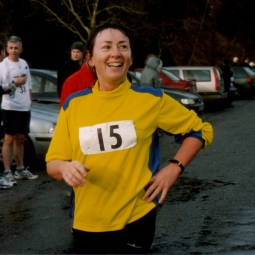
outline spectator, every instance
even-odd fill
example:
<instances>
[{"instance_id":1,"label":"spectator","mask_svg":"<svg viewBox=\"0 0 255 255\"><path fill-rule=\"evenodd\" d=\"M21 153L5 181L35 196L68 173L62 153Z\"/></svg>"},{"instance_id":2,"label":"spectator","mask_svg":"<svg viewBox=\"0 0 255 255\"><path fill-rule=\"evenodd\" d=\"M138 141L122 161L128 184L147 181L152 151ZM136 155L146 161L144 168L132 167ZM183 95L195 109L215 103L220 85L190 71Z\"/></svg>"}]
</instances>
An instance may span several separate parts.
<instances>
[{"instance_id":1,"label":"spectator","mask_svg":"<svg viewBox=\"0 0 255 255\"><path fill-rule=\"evenodd\" d=\"M151 86L155 88L158 88L162 86L162 84L160 78L159 73L162 67L162 61L154 56L150 56L147 61L147 63L143 70L141 74L140 82L142 86Z\"/></svg>"},{"instance_id":2,"label":"spectator","mask_svg":"<svg viewBox=\"0 0 255 255\"><path fill-rule=\"evenodd\" d=\"M26 135L29 133L30 117L30 110L32 102L32 87L30 74L28 66L25 60L19 58L22 51L22 42L20 38L16 36L11 36L7 42L7 48L8 56L2 62L0 68L0 75L2 78L2 86L4 89L11 86L13 90L12 96L5 94L2 101L3 126L5 135L2 150L5 177L8 181L8 187L18 184L15 179L28 179L32 180L37 178L39 175L33 175L28 169L24 167L23 156L24 158L24 143ZM14 153L14 157L16 161L16 169L14 179L11 169L11 164L13 156L12 153ZM27 74L22 76L22 73L27 69Z\"/></svg>"},{"instance_id":3,"label":"spectator","mask_svg":"<svg viewBox=\"0 0 255 255\"><path fill-rule=\"evenodd\" d=\"M62 88L65 81L68 77L79 70L83 61L83 50L84 44L81 42L75 42L71 47L71 58L67 61L59 68L58 73L57 85L58 93L59 97L61 97Z\"/></svg>"},{"instance_id":4,"label":"spectator","mask_svg":"<svg viewBox=\"0 0 255 255\"><path fill-rule=\"evenodd\" d=\"M229 93L227 95L227 106L230 107L232 103L231 100L230 90L231 80L232 75L233 77L233 72L231 70L229 65L230 61L228 59L224 59L224 65L221 67L223 76L224 84L224 92L225 92Z\"/></svg>"},{"instance_id":5,"label":"spectator","mask_svg":"<svg viewBox=\"0 0 255 255\"><path fill-rule=\"evenodd\" d=\"M148 54L146 58L145 59L144 64L146 67L147 62L150 57L152 57L152 56L157 58L158 57L154 54Z\"/></svg>"},{"instance_id":6,"label":"spectator","mask_svg":"<svg viewBox=\"0 0 255 255\"><path fill-rule=\"evenodd\" d=\"M46 157L48 174L53 178L60 181L64 181L74 189L75 208L74 212L73 233L77 253L100 254L138 254L148 254L154 237L157 205L163 202L169 189L177 179L180 174L202 147L206 147L211 143L213 134L211 124L202 122L194 112L187 109L159 89L137 85L132 85L127 78L127 72L132 63L133 57L129 32L124 26L110 22L99 26L91 33L87 45L86 59L98 79L93 88L87 89L73 94L65 102L61 108L57 126ZM157 128L161 128L168 132L173 134L182 145L170 164L159 170L160 165L159 142L155 132Z\"/></svg>"},{"instance_id":7,"label":"spectator","mask_svg":"<svg viewBox=\"0 0 255 255\"><path fill-rule=\"evenodd\" d=\"M247 67L251 68L251 66L249 64L249 59L247 56L244 60L243 64L242 65L243 67Z\"/></svg>"},{"instance_id":8,"label":"spectator","mask_svg":"<svg viewBox=\"0 0 255 255\"><path fill-rule=\"evenodd\" d=\"M234 57L233 59L232 66L239 66L238 61L239 61L238 57Z\"/></svg>"},{"instance_id":9,"label":"spectator","mask_svg":"<svg viewBox=\"0 0 255 255\"><path fill-rule=\"evenodd\" d=\"M60 108L68 96L75 92L77 92L86 88L89 88L93 86L96 80L96 79L92 70L90 70L86 61L85 60L80 69L80 70L73 74L69 77L67 79L64 83L60 99Z\"/></svg>"},{"instance_id":10,"label":"spectator","mask_svg":"<svg viewBox=\"0 0 255 255\"><path fill-rule=\"evenodd\" d=\"M255 68L255 63L254 62L250 62L249 65L252 70L254 70Z\"/></svg>"}]
</instances>

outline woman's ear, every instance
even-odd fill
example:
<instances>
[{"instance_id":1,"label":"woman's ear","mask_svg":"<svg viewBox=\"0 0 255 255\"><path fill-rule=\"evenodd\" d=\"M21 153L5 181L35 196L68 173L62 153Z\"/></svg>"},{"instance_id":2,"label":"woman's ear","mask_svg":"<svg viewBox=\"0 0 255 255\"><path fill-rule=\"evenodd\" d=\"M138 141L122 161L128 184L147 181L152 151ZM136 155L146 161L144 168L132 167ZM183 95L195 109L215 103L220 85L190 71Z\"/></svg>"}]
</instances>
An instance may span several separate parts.
<instances>
[{"instance_id":1,"label":"woman's ear","mask_svg":"<svg viewBox=\"0 0 255 255\"><path fill-rule=\"evenodd\" d=\"M90 68L94 67L93 58L88 50L87 50L84 55L85 61L89 66L90 67L92 67Z\"/></svg>"},{"instance_id":2,"label":"woman's ear","mask_svg":"<svg viewBox=\"0 0 255 255\"><path fill-rule=\"evenodd\" d=\"M131 65L132 67L133 61L133 54L131 54L131 59L129 68Z\"/></svg>"}]
</instances>

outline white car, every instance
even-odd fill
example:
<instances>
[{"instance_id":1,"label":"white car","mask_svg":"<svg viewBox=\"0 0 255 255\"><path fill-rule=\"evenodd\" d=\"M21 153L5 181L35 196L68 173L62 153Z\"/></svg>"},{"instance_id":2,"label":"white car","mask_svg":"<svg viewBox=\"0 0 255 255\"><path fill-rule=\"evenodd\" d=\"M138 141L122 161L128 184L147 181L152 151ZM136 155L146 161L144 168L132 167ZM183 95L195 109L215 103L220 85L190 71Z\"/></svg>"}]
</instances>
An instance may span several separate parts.
<instances>
[{"instance_id":1,"label":"white car","mask_svg":"<svg viewBox=\"0 0 255 255\"><path fill-rule=\"evenodd\" d=\"M222 73L219 67L211 66L169 66L163 68L170 71L174 74L178 76L182 79L195 79L196 81L197 89L197 93L201 95L204 101L208 101L224 99L227 98L227 92L224 92L224 83L222 75Z\"/></svg>"}]
</instances>

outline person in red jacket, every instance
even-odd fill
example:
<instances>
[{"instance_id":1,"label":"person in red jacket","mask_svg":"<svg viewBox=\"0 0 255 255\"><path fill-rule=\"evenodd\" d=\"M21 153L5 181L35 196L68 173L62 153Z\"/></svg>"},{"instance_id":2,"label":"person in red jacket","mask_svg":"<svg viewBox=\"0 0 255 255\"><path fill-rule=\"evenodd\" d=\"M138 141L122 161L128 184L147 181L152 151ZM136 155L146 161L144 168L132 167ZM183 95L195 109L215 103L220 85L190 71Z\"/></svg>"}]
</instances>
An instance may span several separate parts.
<instances>
[{"instance_id":1,"label":"person in red jacket","mask_svg":"<svg viewBox=\"0 0 255 255\"><path fill-rule=\"evenodd\" d=\"M77 92L84 89L89 88L93 86L96 80L92 71L92 70L89 69L87 65L86 60L84 60L84 62L81 67L81 69L70 76L67 79L64 83L63 88L61 93L60 102L60 109L67 97L73 93Z\"/></svg>"}]
</instances>

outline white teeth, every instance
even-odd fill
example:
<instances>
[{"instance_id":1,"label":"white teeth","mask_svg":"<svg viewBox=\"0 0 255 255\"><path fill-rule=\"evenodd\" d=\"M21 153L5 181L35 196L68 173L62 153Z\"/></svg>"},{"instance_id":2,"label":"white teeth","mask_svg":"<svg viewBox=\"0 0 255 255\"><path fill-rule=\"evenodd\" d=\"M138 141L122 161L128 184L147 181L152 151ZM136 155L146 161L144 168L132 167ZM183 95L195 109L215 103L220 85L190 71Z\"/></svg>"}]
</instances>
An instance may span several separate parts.
<instances>
[{"instance_id":1,"label":"white teeth","mask_svg":"<svg viewBox=\"0 0 255 255\"><path fill-rule=\"evenodd\" d=\"M112 63L107 65L115 67L119 67L123 64L119 63Z\"/></svg>"}]
</instances>

